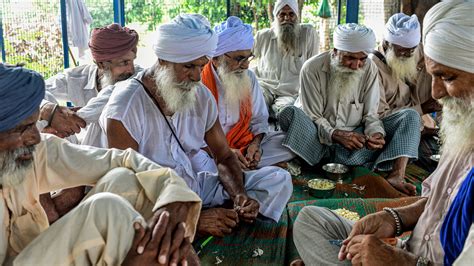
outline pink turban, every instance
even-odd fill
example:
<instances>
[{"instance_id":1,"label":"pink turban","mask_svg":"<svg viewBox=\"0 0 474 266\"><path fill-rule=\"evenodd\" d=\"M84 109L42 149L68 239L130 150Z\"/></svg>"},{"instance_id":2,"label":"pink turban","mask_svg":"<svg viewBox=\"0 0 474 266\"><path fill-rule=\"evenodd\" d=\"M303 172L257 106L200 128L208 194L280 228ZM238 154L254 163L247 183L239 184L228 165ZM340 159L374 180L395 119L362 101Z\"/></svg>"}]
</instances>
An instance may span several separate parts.
<instances>
[{"instance_id":1,"label":"pink turban","mask_svg":"<svg viewBox=\"0 0 474 266\"><path fill-rule=\"evenodd\" d=\"M130 29L126 27L122 27L118 24L111 24L105 27L92 29L91 38L89 45L93 57L96 62L100 62L109 61L116 58L123 56L137 46L138 40L138 33L134 30Z\"/></svg>"}]
</instances>

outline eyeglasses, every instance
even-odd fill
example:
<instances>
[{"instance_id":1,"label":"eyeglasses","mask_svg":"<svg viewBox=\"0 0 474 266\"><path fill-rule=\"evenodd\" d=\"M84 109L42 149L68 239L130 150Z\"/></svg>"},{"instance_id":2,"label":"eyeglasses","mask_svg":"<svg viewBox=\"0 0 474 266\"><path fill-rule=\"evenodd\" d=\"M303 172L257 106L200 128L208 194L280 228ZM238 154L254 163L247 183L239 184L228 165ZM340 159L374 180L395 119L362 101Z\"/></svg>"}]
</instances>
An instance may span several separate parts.
<instances>
[{"instance_id":1,"label":"eyeglasses","mask_svg":"<svg viewBox=\"0 0 474 266\"><path fill-rule=\"evenodd\" d=\"M223 54L227 57L230 58L235 61L240 65L244 64L244 63L252 61L255 57L253 54L251 54L248 56L242 56L232 57L227 54Z\"/></svg>"}]
</instances>

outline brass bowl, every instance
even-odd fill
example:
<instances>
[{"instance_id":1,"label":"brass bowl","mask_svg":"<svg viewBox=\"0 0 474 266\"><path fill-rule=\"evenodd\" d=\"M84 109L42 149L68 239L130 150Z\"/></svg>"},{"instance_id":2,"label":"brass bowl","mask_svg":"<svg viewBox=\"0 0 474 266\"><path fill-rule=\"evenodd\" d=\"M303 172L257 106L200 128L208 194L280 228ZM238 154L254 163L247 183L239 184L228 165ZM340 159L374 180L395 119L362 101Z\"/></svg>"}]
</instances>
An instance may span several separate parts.
<instances>
[{"instance_id":1,"label":"brass bowl","mask_svg":"<svg viewBox=\"0 0 474 266\"><path fill-rule=\"evenodd\" d=\"M330 198L333 194L335 190L336 186L336 184L333 180L319 178L315 178L308 181L308 184L307 184L310 195L311 195L317 198Z\"/></svg>"},{"instance_id":2,"label":"brass bowl","mask_svg":"<svg viewBox=\"0 0 474 266\"><path fill-rule=\"evenodd\" d=\"M349 173L349 168L346 166L342 164L334 163L329 163L324 165L323 164L322 168L325 172L326 178L330 179L339 183L341 183L344 178L345 174Z\"/></svg>"}]
</instances>

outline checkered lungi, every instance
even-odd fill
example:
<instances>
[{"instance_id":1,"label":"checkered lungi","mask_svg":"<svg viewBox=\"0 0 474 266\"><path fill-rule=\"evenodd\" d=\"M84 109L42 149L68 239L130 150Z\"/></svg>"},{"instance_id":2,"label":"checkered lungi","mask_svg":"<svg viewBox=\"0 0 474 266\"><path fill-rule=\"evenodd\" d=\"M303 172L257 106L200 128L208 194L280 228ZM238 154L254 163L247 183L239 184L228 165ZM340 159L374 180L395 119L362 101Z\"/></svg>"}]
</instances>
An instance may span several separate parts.
<instances>
[{"instance_id":1,"label":"checkered lungi","mask_svg":"<svg viewBox=\"0 0 474 266\"><path fill-rule=\"evenodd\" d=\"M321 144L318 137L317 126L302 110L293 106L284 109L279 116L279 122L282 130L287 132L287 137L283 140L282 145L288 148L311 165L315 165L323 158L330 157L333 162L353 166L362 165L372 169L377 169L383 171L391 171L394 160L400 157L407 157L411 159L417 159L418 155L418 148L420 140L420 130L421 120L419 115L415 110L409 109L405 109L401 110L381 119L386 132L385 140L386 144L381 150L370 150L366 148L351 151L338 144L334 144L329 146ZM359 127L353 130L363 134L364 127Z\"/></svg>"}]
</instances>

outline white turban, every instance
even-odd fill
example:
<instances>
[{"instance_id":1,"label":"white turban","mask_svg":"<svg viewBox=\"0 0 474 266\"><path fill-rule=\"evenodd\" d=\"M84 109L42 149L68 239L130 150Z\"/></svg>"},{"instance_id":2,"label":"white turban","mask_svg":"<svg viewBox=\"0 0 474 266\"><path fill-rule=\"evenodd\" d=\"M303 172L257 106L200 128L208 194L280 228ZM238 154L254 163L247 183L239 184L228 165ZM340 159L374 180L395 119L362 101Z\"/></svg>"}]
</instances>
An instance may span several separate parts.
<instances>
[{"instance_id":1,"label":"white turban","mask_svg":"<svg viewBox=\"0 0 474 266\"><path fill-rule=\"evenodd\" d=\"M460 3L459 2L441 2L432 7L425 15L423 26L423 39L424 51L426 55L435 61L446 66L465 71L470 73L474 73L474 16L473 18L474 2L468 2Z\"/></svg>"},{"instance_id":2,"label":"white turban","mask_svg":"<svg viewBox=\"0 0 474 266\"><path fill-rule=\"evenodd\" d=\"M251 25L243 23L240 18L234 16L230 16L227 20L214 28L218 38L217 48L214 56L219 56L228 52L244 50L248 50L253 48L254 41L252 29Z\"/></svg>"},{"instance_id":3,"label":"white turban","mask_svg":"<svg viewBox=\"0 0 474 266\"><path fill-rule=\"evenodd\" d=\"M176 17L170 22L159 26L157 33L157 38L153 48L158 58L175 63L183 63L192 61L204 56L213 57L217 44L217 36L211 28L209 23L204 16L197 14L181 14Z\"/></svg>"},{"instance_id":4,"label":"white turban","mask_svg":"<svg viewBox=\"0 0 474 266\"><path fill-rule=\"evenodd\" d=\"M349 23L347 24L342 24L337 26L334 32L333 36L334 48L342 51L353 52L351 53L363 52L370 53L374 49L375 45L375 34L371 29L364 26L353 23Z\"/></svg>"},{"instance_id":5,"label":"white turban","mask_svg":"<svg viewBox=\"0 0 474 266\"><path fill-rule=\"evenodd\" d=\"M421 38L421 33L420 24L416 15L409 16L402 13L397 13L390 18L386 24L384 35L384 39L389 42L393 44L399 45L405 48L411 48L419 45Z\"/></svg>"},{"instance_id":6,"label":"white turban","mask_svg":"<svg viewBox=\"0 0 474 266\"><path fill-rule=\"evenodd\" d=\"M274 6L273 13L274 17L277 17L278 14L281 10L283 8L287 5L292 9L294 13L298 16L299 12L299 8L298 4L296 0L277 0L277 1Z\"/></svg>"}]
</instances>

